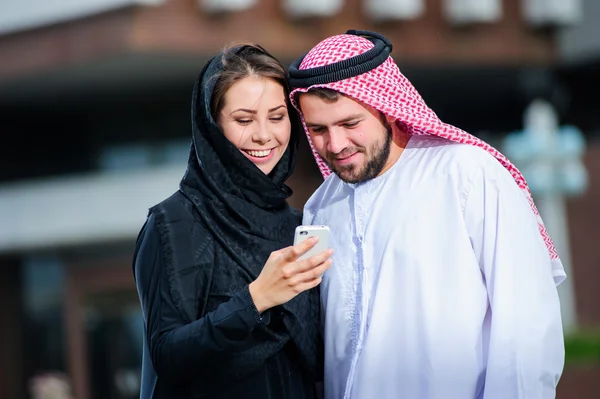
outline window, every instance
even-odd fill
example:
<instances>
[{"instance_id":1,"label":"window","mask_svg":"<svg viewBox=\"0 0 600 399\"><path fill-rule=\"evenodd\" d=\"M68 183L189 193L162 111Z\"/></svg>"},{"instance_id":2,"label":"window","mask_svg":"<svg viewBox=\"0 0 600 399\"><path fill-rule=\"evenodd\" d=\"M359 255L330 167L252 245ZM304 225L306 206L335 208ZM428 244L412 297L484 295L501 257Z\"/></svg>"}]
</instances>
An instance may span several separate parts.
<instances>
[{"instance_id":1,"label":"window","mask_svg":"<svg viewBox=\"0 0 600 399\"><path fill-rule=\"evenodd\" d=\"M257 2L257 0L197 0L204 10L210 13L227 12L231 12L242 11L250 8L254 6Z\"/></svg>"},{"instance_id":2,"label":"window","mask_svg":"<svg viewBox=\"0 0 600 399\"><path fill-rule=\"evenodd\" d=\"M539 26L544 25L567 25L581 22L583 12L581 0L522 0L523 13L526 20L533 25Z\"/></svg>"},{"instance_id":3,"label":"window","mask_svg":"<svg viewBox=\"0 0 600 399\"><path fill-rule=\"evenodd\" d=\"M453 24L461 24L481 22L493 22L499 20L502 15L502 0L445 0L444 5L444 10L447 17Z\"/></svg>"},{"instance_id":4,"label":"window","mask_svg":"<svg viewBox=\"0 0 600 399\"><path fill-rule=\"evenodd\" d=\"M138 169L142 169L154 166L180 165L183 169L187 164L190 148L190 141L186 139L179 140L173 139L150 142L136 142L108 145L102 148L99 153L98 160L98 168L103 171L117 171Z\"/></svg>"},{"instance_id":5,"label":"window","mask_svg":"<svg viewBox=\"0 0 600 399\"><path fill-rule=\"evenodd\" d=\"M344 1L342 0L284 0L283 5L284 9L287 13L289 15L294 18L298 18L314 16L323 16L325 17L334 15L341 11Z\"/></svg>"},{"instance_id":6,"label":"window","mask_svg":"<svg viewBox=\"0 0 600 399\"><path fill-rule=\"evenodd\" d=\"M366 4L364 4L366 13L371 19L378 20L408 20L416 18L422 15L425 10L424 0L364 0Z\"/></svg>"},{"instance_id":7,"label":"window","mask_svg":"<svg viewBox=\"0 0 600 399\"><path fill-rule=\"evenodd\" d=\"M65 331L63 320L64 308L65 276L65 268L58 258L49 257L28 257L24 262L22 267L24 318L23 361L25 379L29 381L34 376L49 372L67 372L64 341Z\"/></svg>"}]
</instances>

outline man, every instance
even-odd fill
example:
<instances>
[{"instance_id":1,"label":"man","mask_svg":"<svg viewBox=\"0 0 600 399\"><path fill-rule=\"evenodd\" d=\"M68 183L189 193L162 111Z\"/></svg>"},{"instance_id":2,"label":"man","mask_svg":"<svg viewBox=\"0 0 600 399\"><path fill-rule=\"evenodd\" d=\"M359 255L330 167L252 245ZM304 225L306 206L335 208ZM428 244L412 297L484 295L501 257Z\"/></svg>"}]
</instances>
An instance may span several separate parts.
<instances>
[{"instance_id":1,"label":"man","mask_svg":"<svg viewBox=\"0 0 600 399\"><path fill-rule=\"evenodd\" d=\"M554 398L564 359L563 334L556 286L567 276L543 225L521 174L502 154L484 142L459 129L441 122L403 75L389 55L393 47L386 38L371 32L349 31L321 42L290 67L291 100L300 112L316 159L326 180L305 205L304 224L330 225L334 253L332 266L325 274L321 285L325 349L325 399L383 399L525 399Z\"/></svg>"}]
</instances>

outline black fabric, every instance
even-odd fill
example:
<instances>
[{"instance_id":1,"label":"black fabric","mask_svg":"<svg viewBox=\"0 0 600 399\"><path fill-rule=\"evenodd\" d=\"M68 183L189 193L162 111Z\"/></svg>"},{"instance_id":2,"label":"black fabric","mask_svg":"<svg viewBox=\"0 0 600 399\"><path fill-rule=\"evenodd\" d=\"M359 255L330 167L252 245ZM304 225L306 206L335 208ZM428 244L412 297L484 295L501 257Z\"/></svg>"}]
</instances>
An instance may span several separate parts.
<instances>
[{"instance_id":1,"label":"black fabric","mask_svg":"<svg viewBox=\"0 0 600 399\"><path fill-rule=\"evenodd\" d=\"M182 317L173 298L170 282L171 270L164 262L162 239L157 227L160 223L156 214L152 214L142 230L136 256L135 278L141 301L145 320L144 351L142 370L141 399L203 398L235 399L251 397L260 399L269 398L305 399L314 397L314 378L306 369L294 344L288 340L278 340L273 331L285 332L281 318L277 313L268 312L260 316L253 303L247 285L236 291L220 292L210 289L207 301L208 310L191 323L186 322ZM236 368L237 357L250 348L262 345L269 340L279 343L255 354L254 363L259 366L248 364L248 370ZM165 209L172 210L172 216L182 216L189 210L183 196L176 195L162 205ZM207 266L180 271L191 286L206 273ZM193 242L184 236L177 237L184 242ZM173 232L184 233L186 229L173 229ZM189 227L194 227L187 222L182 222Z\"/></svg>"},{"instance_id":2,"label":"black fabric","mask_svg":"<svg viewBox=\"0 0 600 399\"><path fill-rule=\"evenodd\" d=\"M319 332L319 307L318 288L303 293L284 305L273 308L259 316L248 292L248 284L257 278L271 252L292 244L294 230L301 221L301 214L289 206L286 201L292 192L284 183L293 170L301 126L292 107L288 107L292 124L292 135L289 147L269 177L262 172L223 136L210 113L210 100L218 72L223 66L219 55L206 64L195 84L192 99L192 117L193 137L188 167L177 193L151 209L148 220L138 239L134 264L136 275L148 275L148 270L160 269L162 293L161 307L174 309L149 324L150 308L158 293L142 295L145 287L157 278L136 279L146 323L146 346L144 386L155 395L142 398L184 397L237 398L235 386L259 388L251 398L279 398L277 392L286 392L285 397L313 397L303 387L321 373L321 340ZM216 326L217 318L220 323L225 319L234 324L223 333ZM161 255L151 253L153 245L144 245L150 239L157 240ZM151 265L150 259L160 255L160 262ZM254 324L247 318L250 313L255 316ZM153 239L148 230L157 232ZM292 390L302 396L291 395Z\"/></svg>"},{"instance_id":3,"label":"black fabric","mask_svg":"<svg viewBox=\"0 0 600 399\"><path fill-rule=\"evenodd\" d=\"M295 88L305 88L317 84L325 84L339 81L365 73L381 65L390 55L393 47L391 42L383 36L374 32L355 30L348 30L345 34L364 36L374 44L374 47L365 52L350 58L330 64L314 68L300 70L299 68L306 54L294 61L291 65L288 72L290 85Z\"/></svg>"}]
</instances>

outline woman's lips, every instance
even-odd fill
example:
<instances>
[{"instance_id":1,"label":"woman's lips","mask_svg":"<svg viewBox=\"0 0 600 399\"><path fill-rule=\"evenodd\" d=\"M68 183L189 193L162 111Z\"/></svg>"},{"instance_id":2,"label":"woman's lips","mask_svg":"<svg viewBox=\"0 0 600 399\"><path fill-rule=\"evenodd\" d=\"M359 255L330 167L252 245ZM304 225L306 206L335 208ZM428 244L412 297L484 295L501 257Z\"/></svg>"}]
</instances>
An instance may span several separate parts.
<instances>
[{"instance_id":1,"label":"woman's lips","mask_svg":"<svg viewBox=\"0 0 600 399\"><path fill-rule=\"evenodd\" d=\"M255 163L265 163L270 161L273 157L275 152L275 148L272 148L268 150L241 150L249 159Z\"/></svg>"}]
</instances>

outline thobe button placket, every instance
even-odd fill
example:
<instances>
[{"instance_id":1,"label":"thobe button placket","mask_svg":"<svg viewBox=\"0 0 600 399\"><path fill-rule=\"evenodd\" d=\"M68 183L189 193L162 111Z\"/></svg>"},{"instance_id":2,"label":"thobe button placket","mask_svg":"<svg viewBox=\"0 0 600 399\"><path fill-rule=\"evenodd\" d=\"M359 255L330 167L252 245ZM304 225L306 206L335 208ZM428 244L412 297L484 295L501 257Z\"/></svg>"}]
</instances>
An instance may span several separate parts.
<instances>
[{"instance_id":1,"label":"thobe button placket","mask_svg":"<svg viewBox=\"0 0 600 399\"><path fill-rule=\"evenodd\" d=\"M364 248L365 250L365 232L367 223L368 205L372 202L370 199L370 192L366 186L359 186L354 192L354 226L357 243L357 249L358 281L356 296L358 307L355 314L358 323L355 325L358 331L355 331L356 339L353 349L354 353L347 382L346 391L346 396L350 392L354 375L360 355L364 346L366 321L367 317L365 304L369 299L369 293L368 270L365 263Z\"/></svg>"}]
</instances>

